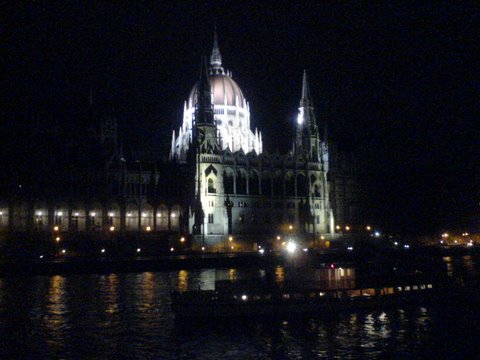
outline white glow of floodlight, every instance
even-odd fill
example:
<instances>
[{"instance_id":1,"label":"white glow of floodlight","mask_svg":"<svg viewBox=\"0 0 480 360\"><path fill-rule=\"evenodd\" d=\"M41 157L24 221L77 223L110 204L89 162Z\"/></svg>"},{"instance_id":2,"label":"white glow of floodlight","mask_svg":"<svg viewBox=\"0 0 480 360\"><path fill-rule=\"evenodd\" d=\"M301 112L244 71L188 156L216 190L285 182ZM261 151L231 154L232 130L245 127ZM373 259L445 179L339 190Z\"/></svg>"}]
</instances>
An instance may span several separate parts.
<instances>
[{"instance_id":1,"label":"white glow of floodlight","mask_svg":"<svg viewBox=\"0 0 480 360\"><path fill-rule=\"evenodd\" d=\"M289 253L294 253L296 251L297 247L296 243L295 243L291 241L289 243L288 241L286 248Z\"/></svg>"},{"instance_id":2,"label":"white glow of floodlight","mask_svg":"<svg viewBox=\"0 0 480 360\"><path fill-rule=\"evenodd\" d=\"M299 107L299 112L297 118L297 122L299 125L303 124L304 120L304 110L302 106L300 109Z\"/></svg>"}]
</instances>

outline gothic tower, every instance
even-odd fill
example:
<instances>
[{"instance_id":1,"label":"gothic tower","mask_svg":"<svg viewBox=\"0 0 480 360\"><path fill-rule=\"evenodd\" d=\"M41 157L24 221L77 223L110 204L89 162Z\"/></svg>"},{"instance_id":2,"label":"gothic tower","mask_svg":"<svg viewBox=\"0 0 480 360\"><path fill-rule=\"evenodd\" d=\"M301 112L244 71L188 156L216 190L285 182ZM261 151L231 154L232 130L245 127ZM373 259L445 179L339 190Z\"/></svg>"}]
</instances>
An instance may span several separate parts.
<instances>
[{"instance_id":1,"label":"gothic tower","mask_svg":"<svg viewBox=\"0 0 480 360\"><path fill-rule=\"evenodd\" d=\"M320 156L319 149L320 141L318 127L316 121L313 104L311 99L306 70L303 72L302 95L298 111L296 135L296 144L297 154L306 160L316 162L320 160Z\"/></svg>"}]
</instances>

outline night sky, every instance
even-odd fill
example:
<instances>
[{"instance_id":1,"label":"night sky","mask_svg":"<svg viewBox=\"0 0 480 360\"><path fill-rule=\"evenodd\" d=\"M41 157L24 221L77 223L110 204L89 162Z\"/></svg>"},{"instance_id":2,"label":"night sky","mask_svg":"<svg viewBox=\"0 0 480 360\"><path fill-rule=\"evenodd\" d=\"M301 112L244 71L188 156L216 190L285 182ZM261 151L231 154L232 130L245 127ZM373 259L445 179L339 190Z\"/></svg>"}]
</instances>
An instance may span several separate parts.
<instances>
[{"instance_id":1,"label":"night sky","mask_svg":"<svg viewBox=\"0 0 480 360\"><path fill-rule=\"evenodd\" d=\"M252 125L263 131L264 150L285 152L290 147L295 116L301 91L302 70L307 68L317 117L327 119L333 136L342 148L369 159L374 184L372 193L379 224L393 231L408 233L426 233L455 228L479 229L480 202L479 179L479 64L480 5L466 2L345 2L291 4L276 2L195 2L121 5L103 2L10 2L0 4L0 60L2 71L1 143L2 193L15 182L28 184L57 164L55 158L64 151L63 142L78 143L91 125L88 109L90 91L96 108L111 109L119 119L125 151L133 157L140 151L168 155L172 130L180 127L184 101L198 76L201 53L210 54L214 23L217 27L224 68L230 70L250 104Z\"/></svg>"}]
</instances>

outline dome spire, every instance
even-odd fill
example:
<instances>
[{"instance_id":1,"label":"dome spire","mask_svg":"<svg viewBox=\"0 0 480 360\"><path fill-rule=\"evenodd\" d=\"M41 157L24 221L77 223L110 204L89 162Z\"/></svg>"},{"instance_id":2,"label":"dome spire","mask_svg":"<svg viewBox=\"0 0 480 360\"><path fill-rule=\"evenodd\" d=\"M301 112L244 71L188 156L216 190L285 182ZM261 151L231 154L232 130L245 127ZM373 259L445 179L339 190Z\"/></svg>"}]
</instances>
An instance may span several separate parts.
<instances>
[{"instance_id":1,"label":"dome spire","mask_svg":"<svg viewBox=\"0 0 480 360\"><path fill-rule=\"evenodd\" d=\"M307 72L305 68L303 74L302 93L302 97L300 103L301 106L311 106L311 99L310 94L307 77Z\"/></svg>"},{"instance_id":2,"label":"dome spire","mask_svg":"<svg viewBox=\"0 0 480 360\"><path fill-rule=\"evenodd\" d=\"M213 66L220 67L222 64L222 59L220 51L218 45L217 32L215 26L214 35L212 52L210 58L210 65Z\"/></svg>"},{"instance_id":3,"label":"dome spire","mask_svg":"<svg viewBox=\"0 0 480 360\"><path fill-rule=\"evenodd\" d=\"M214 33L212 52L210 58L210 73L213 74L223 74L224 70L222 66L222 58L218 45L218 41L216 28L215 26Z\"/></svg>"}]
</instances>

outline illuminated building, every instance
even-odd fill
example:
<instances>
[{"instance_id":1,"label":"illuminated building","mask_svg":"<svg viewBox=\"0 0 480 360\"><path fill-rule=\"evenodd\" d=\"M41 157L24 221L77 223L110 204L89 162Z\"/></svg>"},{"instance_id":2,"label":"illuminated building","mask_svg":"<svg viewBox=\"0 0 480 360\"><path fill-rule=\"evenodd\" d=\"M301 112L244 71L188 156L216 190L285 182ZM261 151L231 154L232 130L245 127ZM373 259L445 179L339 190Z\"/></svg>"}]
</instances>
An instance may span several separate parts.
<instances>
[{"instance_id":1,"label":"illuminated building","mask_svg":"<svg viewBox=\"0 0 480 360\"><path fill-rule=\"evenodd\" d=\"M154 237L164 234L163 239L179 239L178 234L191 234L197 247L217 248L228 242L228 235L235 235L235 248L243 244L244 248L271 235L272 239L283 229L301 238L310 239L328 234L330 239L335 237L337 224L359 224L366 193L357 181L358 170L365 167L361 159L354 159L341 152L329 137L325 115L317 119L306 72L298 83L299 104L291 150L285 154L272 153L263 148L262 132L253 126L255 119L251 119L249 103L230 72L224 69L216 35L209 63L203 62L200 78L193 87L184 106L183 119L178 132L173 132L168 160L131 158L125 155L117 139L117 123L114 115L101 116L101 125L95 138L92 159L98 159L98 166L88 172L77 166L71 166L58 179L69 182L62 193L28 198L0 199L0 231L54 231L65 233L89 232L111 237L128 233Z\"/></svg>"}]
</instances>

